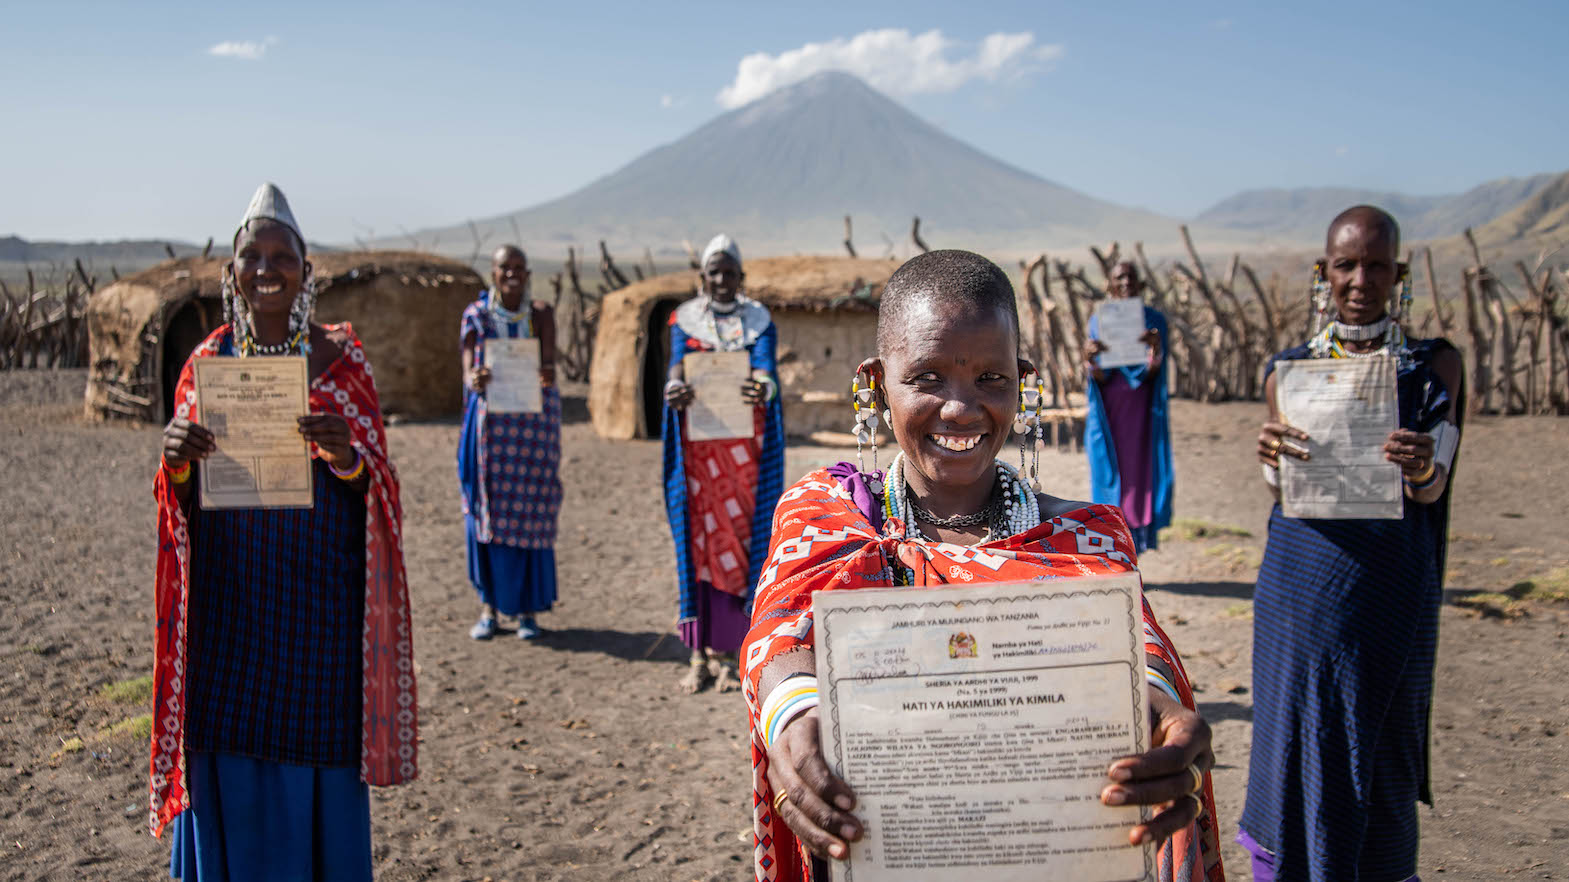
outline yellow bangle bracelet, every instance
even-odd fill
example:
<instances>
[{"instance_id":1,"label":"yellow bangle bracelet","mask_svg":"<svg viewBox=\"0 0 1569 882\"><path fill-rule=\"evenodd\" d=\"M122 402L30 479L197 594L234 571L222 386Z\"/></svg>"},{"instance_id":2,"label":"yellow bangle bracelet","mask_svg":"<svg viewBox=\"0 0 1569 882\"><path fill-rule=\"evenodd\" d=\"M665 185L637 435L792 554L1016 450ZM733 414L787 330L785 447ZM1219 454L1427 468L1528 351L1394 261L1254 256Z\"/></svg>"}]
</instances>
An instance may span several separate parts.
<instances>
[{"instance_id":1,"label":"yellow bangle bracelet","mask_svg":"<svg viewBox=\"0 0 1569 882\"><path fill-rule=\"evenodd\" d=\"M190 480L192 473L192 467L189 462L185 463L180 469L171 468L165 460L162 464L169 477L170 482L174 484L183 484Z\"/></svg>"},{"instance_id":2,"label":"yellow bangle bracelet","mask_svg":"<svg viewBox=\"0 0 1569 882\"><path fill-rule=\"evenodd\" d=\"M356 462L354 468L346 472L339 471L336 467L329 464L329 467L334 475L345 482L352 482L358 479L365 471L365 463L363 455L359 455L356 450Z\"/></svg>"}]
</instances>

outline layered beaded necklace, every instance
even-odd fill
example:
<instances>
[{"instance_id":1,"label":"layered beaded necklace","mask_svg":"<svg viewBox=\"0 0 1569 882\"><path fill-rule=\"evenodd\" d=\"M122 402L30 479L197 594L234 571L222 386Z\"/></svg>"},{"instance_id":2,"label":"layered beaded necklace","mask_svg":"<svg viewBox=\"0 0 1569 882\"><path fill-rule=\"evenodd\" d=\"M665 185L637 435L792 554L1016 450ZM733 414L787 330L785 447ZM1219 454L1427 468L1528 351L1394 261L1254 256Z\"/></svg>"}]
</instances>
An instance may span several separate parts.
<instances>
[{"instance_id":1,"label":"layered beaded necklace","mask_svg":"<svg viewBox=\"0 0 1569 882\"><path fill-rule=\"evenodd\" d=\"M528 301L528 293L525 288L518 310L509 310L503 305L501 295L498 290L490 292L487 305L493 324L499 333L503 322L509 325L524 321L528 336L533 337L532 320L532 314Z\"/></svg>"},{"instance_id":2,"label":"layered beaded necklace","mask_svg":"<svg viewBox=\"0 0 1569 882\"><path fill-rule=\"evenodd\" d=\"M1337 320L1332 322L1309 342L1309 349L1316 358L1363 358L1378 355L1394 354L1404 360L1409 357L1405 335L1399 323L1386 315L1382 320L1364 326L1348 325ZM1350 351L1342 344L1346 341L1359 342L1376 339L1383 337L1383 344L1376 348L1365 352Z\"/></svg>"},{"instance_id":3,"label":"layered beaded necklace","mask_svg":"<svg viewBox=\"0 0 1569 882\"><path fill-rule=\"evenodd\" d=\"M740 303L738 299L722 304L714 300L710 294L709 298L707 314L714 337L720 349L726 351L737 351L745 349L745 328L744 323L737 314ZM720 316L726 317L726 327L733 329L733 333L727 336L721 332L719 321Z\"/></svg>"},{"instance_id":4,"label":"layered beaded necklace","mask_svg":"<svg viewBox=\"0 0 1569 882\"><path fill-rule=\"evenodd\" d=\"M1038 498L1013 468L1000 461L995 462L996 480L991 498L982 510L972 514L941 518L933 517L915 503L904 476L904 456L903 452L897 454L886 475L883 504L885 519L899 518L903 525L902 538L932 541L921 532L917 520L941 527L962 527L988 523L988 531L976 544L983 544L996 538L1018 535L1037 527L1041 521ZM913 571L893 562L895 584L908 585L913 584Z\"/></svg>"}]
</instances>

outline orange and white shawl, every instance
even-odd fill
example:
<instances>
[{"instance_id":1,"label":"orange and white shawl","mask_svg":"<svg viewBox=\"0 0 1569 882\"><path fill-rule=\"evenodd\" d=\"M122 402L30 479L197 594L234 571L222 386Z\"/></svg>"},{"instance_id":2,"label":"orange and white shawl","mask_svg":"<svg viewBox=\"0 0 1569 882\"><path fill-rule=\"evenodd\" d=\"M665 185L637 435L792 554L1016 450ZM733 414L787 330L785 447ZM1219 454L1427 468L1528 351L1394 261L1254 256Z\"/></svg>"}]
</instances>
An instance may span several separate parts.
<instances>
[{"instance_id":1,"label":"orange and white shawl","mask_svg":"<svg viewBox=\"0 0 1569 882\"><path fill-rule=\"evenodd\" d=\"M758 584L751 629L742 650L753 769L754 865L757 882L798 882L809 879L810 859L784 821L774 816L766 753L757 721L763 696L758 694L761 672L775 656L814 644L811 599L815 591L893 587L893 563L912 570L916 586L978 581L1011 582L1129 572L1137 569L1132 537L1117 507L1092 505L1049 519L1026 533L972 547L902 538L903 524L891 518L879 533L855 502L851 491L826 469L811 473L784 493L776 510L769 560ZM1201 791L1205 810L1200 820L1162 845L1156 863L1162 882L1223 882L1211 781L1206 773ZM1196 709L1181 661L1146 603L1143 609L1147 654L1171 673L1183 705Z\"/></svg>"},{"instance_id":2,"label":"orange and white shawl","mask_svg":"<svg viewBox=\"0 0 1569 882\"><path fill-rule=\"evenodd\" d=\"M371 479L366 494L366 570L364 615L361 779L372 785L395 785L417 777L417 708L409 598L402 549L402 517L397 473L390 460L374 380L363 347L348 323L328 327L348 335L341 356L310 385L310 410L336 413L345 419ZM150 763L149 826L154 837L189 804L184 747L187 600L190 592L188 519L163 468L159 468L153 490L159 506L155 601L157 613L153 720ZM222 325L194 350L183 368L175 394L176 416L199 422L192 365L197 358L216 356L231 327Z\"/></svg>"}]
</instances>

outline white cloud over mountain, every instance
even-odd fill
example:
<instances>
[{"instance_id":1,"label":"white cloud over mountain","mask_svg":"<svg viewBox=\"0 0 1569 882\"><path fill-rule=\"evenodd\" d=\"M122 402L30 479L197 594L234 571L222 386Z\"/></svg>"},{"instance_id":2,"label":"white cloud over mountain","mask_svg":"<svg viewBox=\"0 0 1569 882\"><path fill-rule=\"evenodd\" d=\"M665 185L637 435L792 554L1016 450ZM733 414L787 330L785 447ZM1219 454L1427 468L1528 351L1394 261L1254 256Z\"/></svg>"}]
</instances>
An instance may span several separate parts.
<instances>
[{"instance_id":1,"label":"white cloud over mountain","mask_svg":"<svg viewBox=\"0 0 1569 882\"><path fill-rule=\"evenodd\" d=\"M742 57L734 80L717 94L718 103L727 108L738 107L775 90L823 71L838 70L852 73L883 92L898 95L950 92L973 80L995 81L1022 76L1041 69L1063 55L1062 44L1037 44L1033 32L995 33L984 37L971 53L965 53L966 46L935 29L917 35L899 27L866 31L852 37L812 43L774 55L763 51Z\"/></svg>"}]
</instances>

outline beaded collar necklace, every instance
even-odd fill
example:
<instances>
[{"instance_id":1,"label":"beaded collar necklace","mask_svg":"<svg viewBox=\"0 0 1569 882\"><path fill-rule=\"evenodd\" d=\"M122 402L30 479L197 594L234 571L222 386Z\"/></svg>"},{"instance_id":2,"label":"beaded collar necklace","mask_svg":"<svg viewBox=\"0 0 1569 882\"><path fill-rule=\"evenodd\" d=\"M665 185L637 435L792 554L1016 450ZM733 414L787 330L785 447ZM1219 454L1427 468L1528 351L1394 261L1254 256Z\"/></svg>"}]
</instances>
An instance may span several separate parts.
<instances>
[{"instance_id":1,"label":"beaded collar necklace","mask_svg":"<svg viewBox=\"0 0 1569 882\"><path fill-rule=\"evenodd\" d=\"M714 338L719 344L720 348L730 352L745 348L744 340L746 334L744 324L737 329L738 334L734 339L728 340L720 332L718 319L721 315L729 318L735 316L740 305L739 299L733 299L728 303L722 304L713 299L712 295L703 295L708 297L708 305L707 314Z\"/></svg>"},{"instance_id":2,"label":"beaded collar necklace","mask_svg":"<svg viewBox=\"0 0 1569 882\"><path fill-rule=\"evenodd\" d=\"M904 476L904 453L896 455L885 476L883 498L884 519L900 519L903 524L902 538L933 541L921 532L917 519L924 520L936 526L973 526L984 521L988 523L988 532L975 544L983 544L1001 536L1013 536L1027 532L1041 523L1039 503L1035 494L1012 467L1000 461L995 462L997 479L992 499L982 512L945 519L931 518L914 503ZM913 570L893 563L893 581L899 585L913 585ZM962 519L976 519L972 523L958 524L953 522Z\"/></svg>"}]
</instances>

